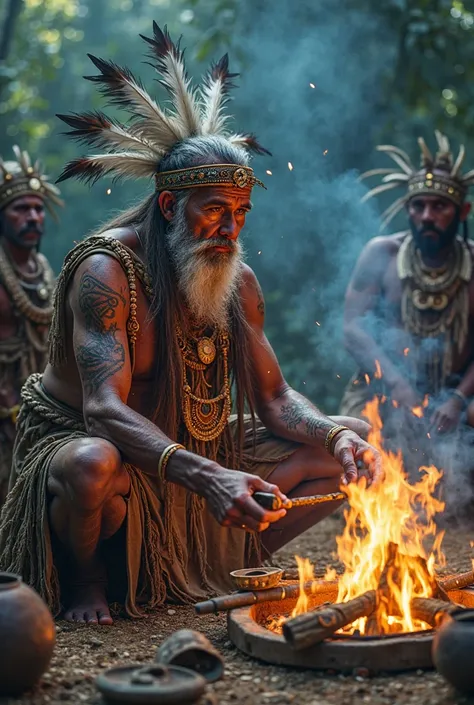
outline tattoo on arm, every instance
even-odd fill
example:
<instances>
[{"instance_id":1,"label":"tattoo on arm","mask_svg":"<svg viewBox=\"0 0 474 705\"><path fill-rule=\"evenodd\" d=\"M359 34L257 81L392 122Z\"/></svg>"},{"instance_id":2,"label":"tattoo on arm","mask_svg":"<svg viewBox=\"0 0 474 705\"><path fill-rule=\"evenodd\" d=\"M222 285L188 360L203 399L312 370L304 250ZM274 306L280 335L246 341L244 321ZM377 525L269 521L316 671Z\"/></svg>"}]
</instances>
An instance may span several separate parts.
<instances>
[{"instance_id":1,"label":"tattoo on arm","mask_svg":"<svg viewBox=\"0 0 474 705\"><path fill-rule=\"evenodd\" d=\"M77 362L81 370L81 375L85 388L88 393L93 393L97 391L104 381L122 369L125 361L125 353L124 346L115 338L116 328L114 323L108 330L99 335L95 334L88 336L87 345L80 346L76 353Z\"/></svg>"},{"instance_id":2,"label":"tattoo on arm","mask_svg":"<svg viewBox=\"0 0 474 705\"><path fill-rule=\"evenodd\" d=\"M265 311L265 306L263 294L260 286L257 282L257 295L258 299L257 304L257 309L262 316L264 315Z\"/></svg>"},{"instance_id":3,"label":"tattoo on arm","mask_svg":"<svg viewBox=\"0 0 474 705\"><path fill-rule=\"evenodd\" d=\"M81 278L78 298L80 307L85 319L86 339L86 344L79 346L76 352L76 359L81 371L81 375L85 389L89 394L97 391L104 381L122 369L125 361L125 353L124 346L115 338L119 329L114 321L118 306L127 304L125 298L118 292L88 273Z\"/></svg>"},{"instance_id":4,"label":"tattoo on arm","mask_svg":"<svg viewBox=\"0 0 474 705\"><path fill-rule=\"evenodd\" d=\"M86 321L86 326L87 330L106 331L106 320L114 320L118 303L126 304L125 298L120 294L90 274L85 274L81 279L79 287L79 304Z\"/></svg>"},{"instance_id":5,"label":"tattoo on arm","mask_svg":"<svg viewBox=\"0 0 474 705\"><path fill-rule=\"evenodd\" d=\"M295 430L301 423L305 423L305 430L307 435L313 437L317 437L319 432L327 432L334 424L329 419L322 417L318 417L315 411L302 401L295 400L281 406L280 411L280 418L286 425L288 430Z\"/></svg>"}]
</instances>

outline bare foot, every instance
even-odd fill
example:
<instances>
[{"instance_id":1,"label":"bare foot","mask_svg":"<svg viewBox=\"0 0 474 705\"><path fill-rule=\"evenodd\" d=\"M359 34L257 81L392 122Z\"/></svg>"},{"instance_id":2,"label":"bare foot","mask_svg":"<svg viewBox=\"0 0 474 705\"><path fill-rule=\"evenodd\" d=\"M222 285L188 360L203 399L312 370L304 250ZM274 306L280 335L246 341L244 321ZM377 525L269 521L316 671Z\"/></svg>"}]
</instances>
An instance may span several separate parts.
<instances>
[{"instance_id":1,"label":"bare foot","mask_svg":"<svg viewBox=\"0 0 474 705\"><path fill-rule=\"evenodd\" d=\"M95 583L85 583L75 587L69 608L64 615L64 619L71 622L92 624L109 625L113 624L113 620L111 616L106 597L104 585Z\"/></svg>"}]
</instances>

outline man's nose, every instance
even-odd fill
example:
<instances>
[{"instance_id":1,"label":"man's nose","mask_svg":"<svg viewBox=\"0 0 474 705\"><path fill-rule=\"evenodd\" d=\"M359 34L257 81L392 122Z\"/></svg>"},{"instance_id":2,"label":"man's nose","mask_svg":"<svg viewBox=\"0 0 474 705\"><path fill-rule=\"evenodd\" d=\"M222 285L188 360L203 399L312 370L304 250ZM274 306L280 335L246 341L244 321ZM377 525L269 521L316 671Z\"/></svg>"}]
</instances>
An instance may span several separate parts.
<instances>
[{"instance_id":1,"label":"man's nose","mask_svg":"<svg viewBox=\"0 0 474 705\"><path fill-rule=\"evenodd\" d=\"M430 205L426 205L422 213L422 221L425 222L433 222L434 220L434 213L432 208Z\"/></svg>"},{"instance_id":2,"label":"man's nose","mask_svg":"<svg viewBox=\"0 0 474 705\"><path fill-rule=\"evenodd\" d=\"M37 210L33 208L31 208L28 213L28 221L32 221L36 223L39 222L40 218L39 214Z\"/></svg>"},{"instance_id":3,"label":"man's nose","mask_svg":"<svg viewBox=\"0 0 474 705\"><path fill-rule=\"evenodd\" d=\"M219 235L223 236L230 240L234 240L237 239L239 232L239 228L233 215L227 215L222 221L221 225L219 229Z\"/></svg>"}]
</instances>

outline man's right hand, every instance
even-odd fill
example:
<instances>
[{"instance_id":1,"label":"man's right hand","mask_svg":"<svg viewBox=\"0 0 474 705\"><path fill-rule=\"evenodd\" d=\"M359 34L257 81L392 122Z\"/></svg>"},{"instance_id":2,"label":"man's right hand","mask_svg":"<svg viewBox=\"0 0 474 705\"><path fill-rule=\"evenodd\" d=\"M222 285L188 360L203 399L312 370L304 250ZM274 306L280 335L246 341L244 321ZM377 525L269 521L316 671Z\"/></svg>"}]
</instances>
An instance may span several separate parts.
<instances>
[{"instance_id":1,"label":"man's right hand","mask_svg":"<svg viewBox=\"0 0 474 705\"><path fill-rule=\"evenodd\" d=\"M391 387L390 396L391 400L397 402L402 407L410 409L421 405L421 401L417 394L413 389L410 384L403 379L398 379Z\"/></svg>"},{"instance_id":2,"label":"man's right hand","mask_svg":"<svg viewBox=\"0 0 474 705\"><path fill-rule=\"evenodd\" d=\"M276 522L285 516L287 510L283 509L275 511L265 510L252 498L252 494L257 491L275 494L284 502L288 499L277 486L264 481L257 476L242 472L223 468L219 468L206 484L206 488L203 494L213 515L222 526L245 529L252 531L263 531L268 528L269 524Z\"/></svg>"}]
</instances>

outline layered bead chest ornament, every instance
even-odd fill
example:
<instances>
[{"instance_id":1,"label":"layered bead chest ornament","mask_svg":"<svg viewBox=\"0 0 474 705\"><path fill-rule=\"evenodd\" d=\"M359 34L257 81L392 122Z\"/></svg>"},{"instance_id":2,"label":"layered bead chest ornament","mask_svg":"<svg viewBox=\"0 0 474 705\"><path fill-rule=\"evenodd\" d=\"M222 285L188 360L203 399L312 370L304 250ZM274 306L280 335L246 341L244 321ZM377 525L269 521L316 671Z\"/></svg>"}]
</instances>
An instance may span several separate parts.
<instances>
[{"instance_id":1,"label":"layered bead chest ornament","mask_svg":"<svg viewBox=\"0 0 474 705\"><path fill-rule=\"evenodd\" d=\"M229 348L229 338L228 333L215 329L212 335L189 339L185 337L181 329L177 327L177 335L182 361L183 388L182 403L182 412L185 425L192 437L200 441L207 442L217 439L223 432L227 424L231 409L231 395L228 358ZM206 373L216 361L217 356L217 365L222 359L222 386L219 394L212 396L213 385L206 380Z\"/></svg>"}]
</instances>

